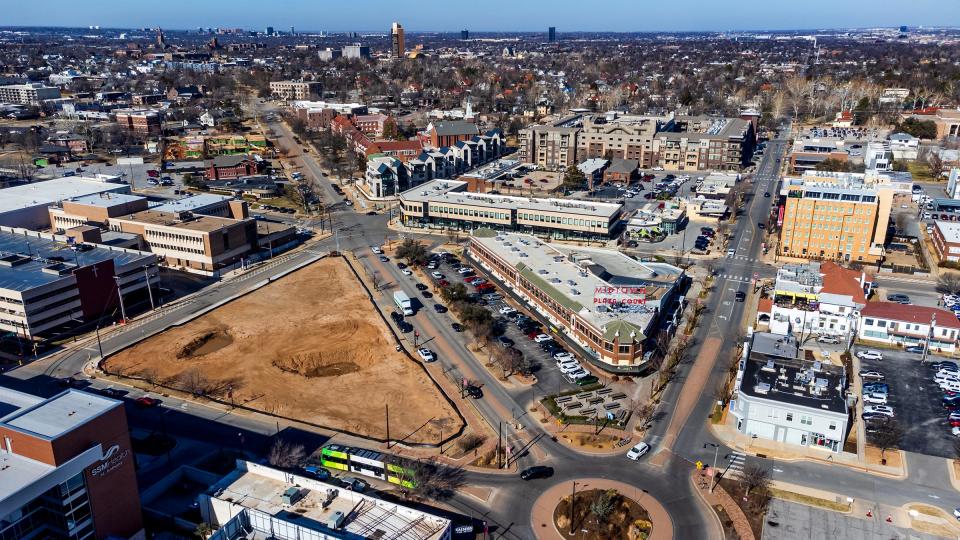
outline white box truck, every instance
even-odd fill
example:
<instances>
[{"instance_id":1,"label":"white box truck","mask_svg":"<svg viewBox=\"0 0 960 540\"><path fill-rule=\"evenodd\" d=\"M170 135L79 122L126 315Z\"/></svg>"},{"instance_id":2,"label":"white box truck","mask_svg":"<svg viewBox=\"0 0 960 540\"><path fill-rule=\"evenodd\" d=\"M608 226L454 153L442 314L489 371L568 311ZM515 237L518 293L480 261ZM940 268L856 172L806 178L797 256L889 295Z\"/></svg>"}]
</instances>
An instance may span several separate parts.
<instances>
[{"instance_id":1,"label":"white box truck","mask_svg":"<svg viewBox=\"0 0 960 540\"><path fill-rule=\"evenodd\" d=\"M409 316L414 315L410 298L402 291L396 291L394 294L395 305L400 309L404 316Z\"/></svg>"}]
</instances>

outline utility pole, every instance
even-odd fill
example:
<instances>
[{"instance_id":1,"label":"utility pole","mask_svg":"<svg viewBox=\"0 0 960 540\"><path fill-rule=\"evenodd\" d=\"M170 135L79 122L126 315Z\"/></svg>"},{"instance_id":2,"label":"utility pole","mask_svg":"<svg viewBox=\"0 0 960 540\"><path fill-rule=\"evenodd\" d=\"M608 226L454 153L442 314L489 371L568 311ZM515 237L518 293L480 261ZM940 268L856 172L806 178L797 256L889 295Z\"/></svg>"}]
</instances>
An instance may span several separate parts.
<instances>
[{"instance_id":1,"label":"utility pole","mask_svg":"<svg viewBox=\"0 0 960 540\"><path fill-rule=\"evenodd\" d=\"M386 439L387 449L390 449L390 441L389 418L389 405L385 403L386 426Z\"/></svg>"},{"instance_id":2,"label":"utility pole","mask_svg":"<svg viewBox=\"0 0 960 540\"><path fill-rule=\"evenodd\" d=\"M927 358L929 347L929 342L932 337L934 333L934 328L936 324L936 314L934 313L931 317L930 325L930 329L927 334L927 338L924 343L921 364L925 363Z\"/></svg>"},{"instance_id":3,"label":"utility pole","mask_svg":"<svg viewBox=\"0 0 960 540\"><path fill-rule=\"evenodd\" d=\"M127 318L125 311L120 284L120 280L119 276L114 276L115 281L117 286L117 293L119 301L123 323L126 324Z\"/></svg>"},{"instance_id":4,"label":"utility pole","mask_svg":"<svg viewBox=\"0 0 960 540\"><path fill-rule=\"evenodd\" d=\"M154 301L151 287L149 271L149 267L145 267L144 269L146 280L147 289L151 307L151 310L155 309Z\"/></svg>"},{"instance_id":5,"label":"utility pole","mask_svg":"<svg viewBox=\"0 0 960 540\"><path fill-rule=\"evenodd\" d=\"M502 468L501 463L501 458L502 436L502 420L498 425L498 440L496 452L497 459L498 469Z\"/></svg>"}]
</instances>

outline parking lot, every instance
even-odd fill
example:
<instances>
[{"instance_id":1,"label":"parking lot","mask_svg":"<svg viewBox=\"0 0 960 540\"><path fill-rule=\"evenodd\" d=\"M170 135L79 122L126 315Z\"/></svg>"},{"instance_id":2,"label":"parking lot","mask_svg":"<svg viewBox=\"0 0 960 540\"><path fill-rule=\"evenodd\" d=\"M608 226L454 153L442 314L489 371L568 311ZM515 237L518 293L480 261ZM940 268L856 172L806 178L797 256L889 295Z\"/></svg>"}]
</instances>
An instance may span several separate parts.
<instances>
[{"instance_id":1,"label":"parking lot","mask_svg":"<svg viewBox=\"0 0 960 540\"><path fill-rule=\"evenodd\" d=\"M496 321L497 332L512 342L511 346L521 352L533 365L532 371L537 377L539 386L543 391L551 393L578 388L576 384L569 382L557 365L551 354L543 350L540 345L526 334L507 315L499 313L501 309L507 307L514 308L518 306L511 306L504 300L502 291L497 291L500 298L487 302L485 307L490 310ZM462 275L447 263L442 263L438 269L450 283L460 283L472 275ZM465 283L468 291L473 292L475 288ZM495 341L489 347L503 346ZM529 311L521 308L520 312Z\"/></svg>"},{"instance_id":2,"label":"parking lot","mask_svg":"<svg viewBox=\"0 0 960 540\"><path fill-rule=\"evenodd\" d=\"M889 349L873 349L882 353L883 360L860 360L861 370L875 370L886 376L883 382L889 385L888 403L893 409L897 423L905 433L900 446L902 450L947 458L955 458L951 428L947 420L949 411L943 407L942 400L944 394L933 379L936 372L929 364L943 358L929 355L927 365L921 364L921 354ZM871 349L868 347L857 347L857 351Z\"/></svg>"}]
</instances>

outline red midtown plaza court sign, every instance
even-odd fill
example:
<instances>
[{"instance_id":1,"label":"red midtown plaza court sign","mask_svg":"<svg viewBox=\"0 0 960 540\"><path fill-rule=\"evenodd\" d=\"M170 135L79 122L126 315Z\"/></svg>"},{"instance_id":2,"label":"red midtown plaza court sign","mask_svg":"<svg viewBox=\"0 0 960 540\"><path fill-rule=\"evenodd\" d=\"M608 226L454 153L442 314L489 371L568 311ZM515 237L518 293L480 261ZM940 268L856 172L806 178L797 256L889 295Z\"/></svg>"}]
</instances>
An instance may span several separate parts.
<instances>
[{"instance_id":1,"label":"red midtown plaza court sign","mask_svg":"<svg viewBox=\"0 0 960 540\"><path fill-rule=\"evenodd\" d=\"M645 305L646 301L646 286L641 286L637 287L631 286L617 287L619 286L602 286L595 287L593 302L595 306L604 305Z\"/></svg>"}]
</instances>

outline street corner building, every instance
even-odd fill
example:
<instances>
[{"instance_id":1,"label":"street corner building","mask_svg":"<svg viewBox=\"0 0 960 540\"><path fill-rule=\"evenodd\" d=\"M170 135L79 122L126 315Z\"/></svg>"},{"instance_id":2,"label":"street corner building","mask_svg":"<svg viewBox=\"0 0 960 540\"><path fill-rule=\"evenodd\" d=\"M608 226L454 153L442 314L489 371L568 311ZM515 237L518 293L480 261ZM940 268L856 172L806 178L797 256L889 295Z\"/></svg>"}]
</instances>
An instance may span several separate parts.
<instances>
[{"instance_id":1,"label":"street corner building","mask_svg":"<svg viewBox=\"0 0 960 540\"><path fill-rule=\"evenodd\" d=\"M802 358L796 337L757 332L752 337L739 363L734 394L730 404L730 412L737 420L736 428L739 433L754 437L823 450L827 452L842 452L849 425L849 412L852 406L846 394L847 382L844 368Z\"/></svg>"},{"instance_id":2,"label":"street corner building","mask_svg":"<svg viewBox=\"0 0 960 540\"><path fill-rule=\"evenodd\" d=\"M608 372L620 374L638 374L650 369L657 341L674 333L680 320L685 301L682 292L688 281L682 269L665 263L637 261L613 250L546 243L531 235L480 229L470 239L468 254L479 266L548 322L552 333L563 335L581 349L592 364Z\"/></svg>"},{"instance_id":3,"label":"street corner building","mask_svg":"<svg viewBox=\"0 0 960 540\"><path fill-rule=\"evenodd\" d=\"M134 461L123 402L105 397L71 389L46 399L0 387L0 540L36 538L85 540L90 539L144 539L144 534Z\"/></svg>"}]
</instances>

